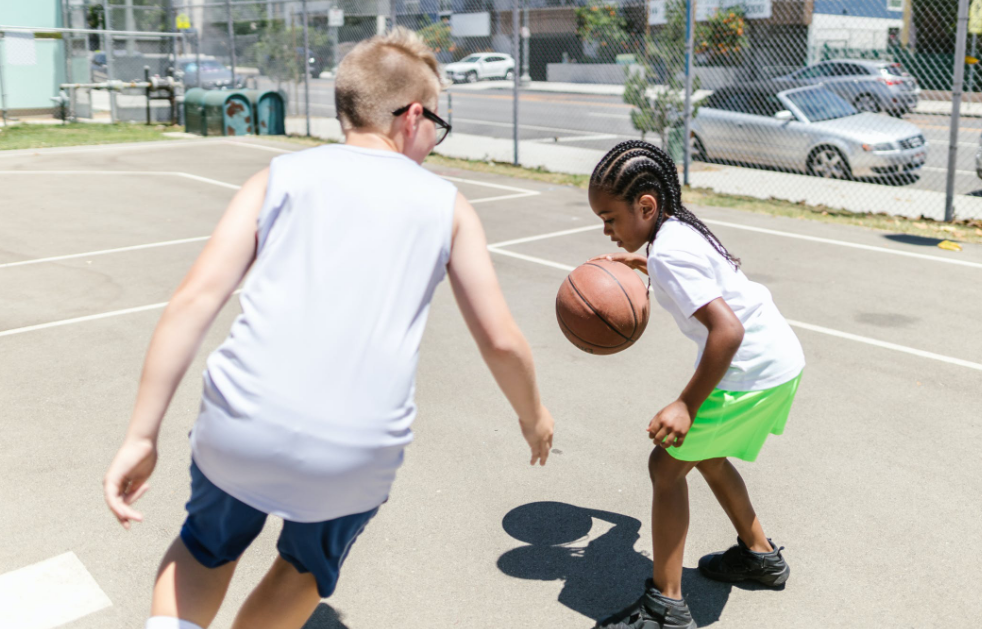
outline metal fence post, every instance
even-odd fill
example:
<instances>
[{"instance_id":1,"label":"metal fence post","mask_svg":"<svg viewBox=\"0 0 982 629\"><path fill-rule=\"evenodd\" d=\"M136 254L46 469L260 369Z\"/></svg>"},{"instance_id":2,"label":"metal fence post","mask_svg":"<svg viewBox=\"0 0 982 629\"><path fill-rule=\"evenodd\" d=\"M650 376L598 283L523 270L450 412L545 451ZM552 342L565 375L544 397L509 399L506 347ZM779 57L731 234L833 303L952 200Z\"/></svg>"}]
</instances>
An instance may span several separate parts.
<instances>
[{"instance_id":1,"label":"metal fence post","mask_svg":"<svg viewBox=\"0 0 982 629\"><path fill-rule=\"evenodd\" d=\"M112 20L111 16L112 6L108 0L104 0L103 42L106 56L107 77L107 81L115 80L114 65L114 42L111 34L112 28ZM109 99L111 123L115 124L118 120L117 104L114 89L107 90Z\"/></svg>"},{"instance_id":2,"label":"metal fence post","mask_svg":"<svg viewBox=\"0 0 982 629\"><path fill-rule=\"evenodd\" d=\"M231 75L232 87L235 88L236 54L232 11L231 0L225 0L227 23L229 42L231 69ZM200 75L200 65L199 67L199 77Z\"/></svg>"},{"instance_id":3,"label":"metal fence post","mask_svg":"<svg viewBox=\"0 0 982 629\"><path fill-rule=\"evenodd\" d=\"M520 80L516 77L513 83L513 141L514 147L513 158L513 162L516 167L519 163L519 92ZM512 13L512 45L513 59L517 62L520 58L519 16L520 6L520 0L513 0Z\"/></svg>"},{"instance_id":4,"label":"metal fence post","mask_svg":"<svg viewBox=\"0 0 982 629\"><path fill-rule=\"evenodd\" d=\"M692 143L690 139L692 111L692 90L693 86L692 63L694 44L694 26L695 0L686 0L686 33L685 66L684 121L684 152L683 185L690 186L690 171Z\"/></svg>"},{"instance_id":5,"label":"metal fence post","mask_svg":"<svg viewBox=\"0 0 982 629\"><path fill-rule=\"evenodd\" d=\"M62 40L65 56L66 83L74 83L73 76L72 61L74 49L74 41L71 33L63 33ZM61 5L62 17L62 21L65 28L72 28L71 15L67 0L62 0ZM69 103L67 116L68 120L74 121L75 117L76 105L75 90L72 89Z\"/></svg>"},{"instance_id":6,"label":"metal fence post","mask_svg":"<svg viewBox=\"0 0 982 629\"><path fill-rule=\"evenodd\" d=\"M946 189L945 210L944 221L949 222L954 221L954 185L957 163L958 133L961 101L963 88L968 19L969 0L959 0L955 51L954 58L954 76L952 90L952 110L950 126Z\"/></svg>"},{"instance_id":7,"label":"metal fence post","mask_svg":"<svg viewBox=\"0 0 982 629\"><path fill-rule=\"evenodd\" d=\"M309 68L310 53L308 27L308 23L307 0L302 0L302 23L303 33L304 55L303 61L304 83L305 112L306 120L306 136L310 138L311 134L310 99L310 91L309 87L310 75L310 66Z\"/></svg>"},{"instance_id":8,"label":"metal fence post","mask_svg":"<svg viewBox=\"0 0 982 629\"><path fill-rule=\"evenodd\" d=\"M3 78L3 72L5 39L4 34L6 33L0 32L0 117L2 117L4 127L8 127L7 114L7 102L5 86Z\"/></svg>"}]
</instances>

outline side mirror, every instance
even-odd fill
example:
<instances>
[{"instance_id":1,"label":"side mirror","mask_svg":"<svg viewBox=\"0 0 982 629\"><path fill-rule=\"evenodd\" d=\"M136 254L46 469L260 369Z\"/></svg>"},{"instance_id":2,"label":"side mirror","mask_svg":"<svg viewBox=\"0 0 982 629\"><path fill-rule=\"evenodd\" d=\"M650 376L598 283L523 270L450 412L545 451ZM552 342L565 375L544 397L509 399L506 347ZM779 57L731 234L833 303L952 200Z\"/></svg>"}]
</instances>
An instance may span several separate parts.
<instances>
[{"instance_id":1,"label":"side mirror","mask_svg":"<svg viewBox=\"0 0 982 629\"><path fill-rule=\"evenodd\" d=\"M773 115L775 119L782 121L790 121L795 119L793 113L787 110L782 110Z\"/></svg>"}]
</instances>

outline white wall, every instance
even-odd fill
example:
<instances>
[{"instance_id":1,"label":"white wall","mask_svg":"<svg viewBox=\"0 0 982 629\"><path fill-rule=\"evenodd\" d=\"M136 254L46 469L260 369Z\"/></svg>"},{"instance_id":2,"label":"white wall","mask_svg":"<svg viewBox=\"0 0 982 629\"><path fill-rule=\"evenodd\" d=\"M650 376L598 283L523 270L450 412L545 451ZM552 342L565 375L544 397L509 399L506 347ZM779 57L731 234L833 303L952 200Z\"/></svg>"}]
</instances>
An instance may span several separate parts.
<instances>
[{"instance_id":1,"label":"white wall","mask_svg":"<svg viewBox=\"0 0 982 629\"><path fill-rule=\"evenodd\" d=\"M834 47L846 47L867 50L886 50L888 42L888 32L890 28L902 28L904 20L822 14L813 14L809 32L809 48L810 62L816 61L817 51L826 43Z\"/></svg>"}]
</instances>

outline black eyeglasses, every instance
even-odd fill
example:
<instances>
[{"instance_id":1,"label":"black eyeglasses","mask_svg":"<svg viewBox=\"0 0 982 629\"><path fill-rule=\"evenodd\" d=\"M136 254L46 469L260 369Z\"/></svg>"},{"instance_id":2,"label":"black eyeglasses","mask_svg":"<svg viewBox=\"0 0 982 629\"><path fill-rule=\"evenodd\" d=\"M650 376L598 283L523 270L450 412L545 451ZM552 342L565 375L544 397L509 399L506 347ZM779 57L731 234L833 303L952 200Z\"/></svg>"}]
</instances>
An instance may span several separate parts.
<instances>
[{"instance_id":1,"label":"black eyeglasses","mask_svg":"<svg viewBox=\"0 0 982 629\"><path fill-rule=\"evenodd\" d=\"M446 139L452 129L451 125L426 107L422 107L424 117L432 121L436 126L437 132L436 146ZM410 104L394 111L392 115L397 117L406 113L410 108L412 104Z\"/></svg>"}]
</instances>

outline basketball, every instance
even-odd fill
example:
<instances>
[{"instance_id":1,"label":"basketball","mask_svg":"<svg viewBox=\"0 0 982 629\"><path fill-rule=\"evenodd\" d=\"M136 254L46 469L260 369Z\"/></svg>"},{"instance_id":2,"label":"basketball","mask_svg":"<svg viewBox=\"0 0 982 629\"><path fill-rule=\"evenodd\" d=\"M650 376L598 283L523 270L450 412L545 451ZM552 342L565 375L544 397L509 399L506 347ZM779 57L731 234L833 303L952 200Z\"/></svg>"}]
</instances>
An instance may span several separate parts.
<instances>
[{"instance_id":1,"label":"basketball","mask_svg":"<svg viewBox=\"0 0 982 629\"><path fill-rule=\"evenodd\" d=\"M556 312L560 328L568 340L581 350L594 354L603 355L613 354L628 348L638 340L645 329L649 318L649 303L647 287L641 278L629 267L621 263L602 259L585 263L572 271L560 287L556 300Z\"/></svg>"}]
</instances>

